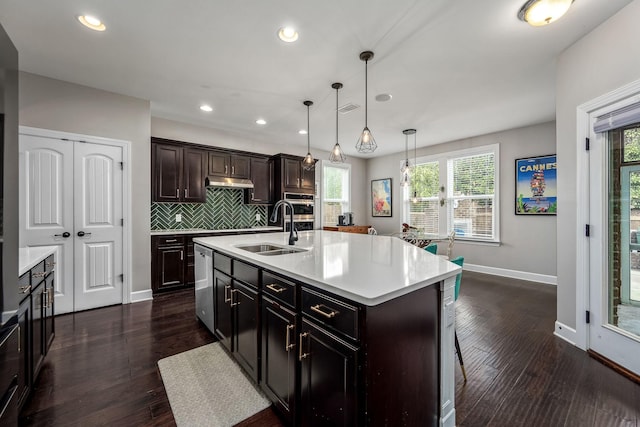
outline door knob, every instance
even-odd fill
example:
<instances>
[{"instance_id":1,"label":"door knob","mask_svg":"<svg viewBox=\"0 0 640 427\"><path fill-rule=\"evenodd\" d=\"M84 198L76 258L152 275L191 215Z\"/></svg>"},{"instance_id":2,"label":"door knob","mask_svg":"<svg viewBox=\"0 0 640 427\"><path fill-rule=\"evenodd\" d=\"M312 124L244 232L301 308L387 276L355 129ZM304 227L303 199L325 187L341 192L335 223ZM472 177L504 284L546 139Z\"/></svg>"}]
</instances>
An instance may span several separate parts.
<instances>
[{"instance_id":1,"label":"door knob","mask_svg":"<svg viewBox=\"0 0 640 427\"><path fill-rule=\"evenodd\" d=\"M77 234L77 236L82 237L86 235L91 235L90 231L89 233L85 233L84 231L79 231Z\"/></svg>"},{"instance_id":2,"label":"door knob","mask_svg":"<svg viewBox=\"0 0 640 427\"><path fill-rule=\"evenodd\" d=\"M54 237L61 237L66 238L70 237L71 234L68 232L64 232L61 234L55 234Z\"/></svg>"}]
</instances>

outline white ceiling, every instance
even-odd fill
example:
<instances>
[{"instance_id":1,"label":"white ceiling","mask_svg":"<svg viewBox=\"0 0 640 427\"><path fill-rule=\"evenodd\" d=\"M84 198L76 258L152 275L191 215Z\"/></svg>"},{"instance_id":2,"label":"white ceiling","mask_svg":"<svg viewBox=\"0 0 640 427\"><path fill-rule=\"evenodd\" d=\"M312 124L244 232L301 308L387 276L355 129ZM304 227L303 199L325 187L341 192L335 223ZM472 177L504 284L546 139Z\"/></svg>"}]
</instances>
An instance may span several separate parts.
<instances>
[{"instance_id":1,"label":"white ceiling","mask_svg":"<svg viewBox=\"0 0 640 427\"><path fill-rule=\"evenodd\" d=\"M0 0L0 21L20 51L20 70L149 100L153 116L226 130L258 141L306 146L306 136L297 133L306 127L306 108L301 101L311 99L311 146L327 152L335 142L335 91L331 87L332 82L343 82L339 104L354 103L362 107L340 117L340 142L347 156L373 157L405 150L403 129L416 127L418 147L553 120L555 116L555 60L558 54L625 6L632 0L576 0L566 16L549 26L533 28L515 17L524 0L191 0L110 0ZM369 126L379 146L374 154L360 155L353 148L364 125L364 63L358 57L366 49L376 54L369 64ZM108 27L102 34L81 27L75 16L86 13L99 17ZM276 31L287 23L298 28L300 35L298 42L286 45L277 38ZM385 92L394 96L390 102L376 102L374 96ZM213 105L213 113L200 112L200 103ZM255 125L256 118L266 118L268 125Z\"/></svg>"}]
</instances>

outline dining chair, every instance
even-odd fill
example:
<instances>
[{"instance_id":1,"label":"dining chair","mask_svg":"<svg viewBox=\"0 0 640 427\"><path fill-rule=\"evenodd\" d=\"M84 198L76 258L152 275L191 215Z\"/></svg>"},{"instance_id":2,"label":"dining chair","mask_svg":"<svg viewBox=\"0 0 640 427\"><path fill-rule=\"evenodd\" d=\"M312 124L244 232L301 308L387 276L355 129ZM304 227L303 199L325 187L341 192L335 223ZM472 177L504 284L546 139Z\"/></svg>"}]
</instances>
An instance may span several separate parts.
<instances>
[{"instance_id":1,"label":"dining chair","mask_svg":"<svg viewBox=\"0 0 640 427\"><path fill-rule=\"evenodd\" d=\"M467 377L466 373L459 343L457 336L457 333L454 328L455 347L461 369L463 374L464 382L467 383ZM454 293L454 300L458 299L461 284L462 272L460 272L456 277ZM458 265L462 268L464 261L464 256L459 256L449 261Z\"/></svg>"},{"instance_id":2,"label":"dining chair","mask_svg":"<svg viewBox=\"0 0 640 427\"><path fill-rule=\"evenodd\" d=\"M437 244L433 243L432 243L425 247L425 250L435 255L436 253L437 255L437 248L438 248Z\"/></svg>"}]
</instances>

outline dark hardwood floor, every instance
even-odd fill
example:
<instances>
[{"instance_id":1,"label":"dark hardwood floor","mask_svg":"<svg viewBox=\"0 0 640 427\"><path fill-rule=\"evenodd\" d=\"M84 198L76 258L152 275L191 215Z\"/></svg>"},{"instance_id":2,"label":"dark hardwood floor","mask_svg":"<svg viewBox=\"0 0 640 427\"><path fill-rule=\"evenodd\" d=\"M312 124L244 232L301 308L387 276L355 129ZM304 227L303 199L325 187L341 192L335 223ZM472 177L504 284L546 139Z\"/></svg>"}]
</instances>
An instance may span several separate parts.
<instances>
[{"instance_id":1,"label":"dark hardwood floor","mask_svg":"<svg viewBox=\"0 0 640 427\"><path fill-rule=\"evenodd\" d=\"M556 312L556 287L465 271L457 307L457 329L469 381L464 385L460 370L456 364L456 396L457 426L640 426L640 386L594 360L585 353L553 335ZM56 317L56 337L31 400L22 411L21 426L71 426L116 425L120 426L175 425L157 367L158 359L212 342L212 335L195 319L193 289L156 297L153 301L89 311ZM240 424L244 426L282 426L272 410L268 409Z\"/></svg>"}]
</instances>

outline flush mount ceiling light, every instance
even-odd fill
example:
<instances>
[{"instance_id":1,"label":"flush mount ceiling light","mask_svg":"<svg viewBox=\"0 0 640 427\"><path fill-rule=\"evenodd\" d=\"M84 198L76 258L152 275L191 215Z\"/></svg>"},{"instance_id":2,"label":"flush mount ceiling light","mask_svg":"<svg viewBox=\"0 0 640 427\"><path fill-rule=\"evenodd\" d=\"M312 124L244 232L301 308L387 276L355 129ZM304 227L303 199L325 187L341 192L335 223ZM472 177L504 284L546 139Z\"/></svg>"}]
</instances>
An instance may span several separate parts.
<instances>
[{"instance_id":1,"label":"flush mount ceiling light","mask_svg":"<svg viewBox=\"0 0 640 427\"><path fill-rule=\"evenodd\" d=\"M367 101L368 79L367 71L368 65L368 61L374 57L374 53L370 51L365 51L359 54L360 59L365 62L365 126L360 136L356 145L357 151L361 153L373 153L377 147L375 140L368 127L367 123L368 105Z\"/></svg>"},{"instance_id":2,"label":"flush mount ceiling light","mask_svg":"<svg viewBox=\"0 0 640 427\"><path fill-rule=\"evenodd\" d=\"M214 109L210 106L205 104L200 106L200 109L205 112L212 112L213 110Z\"/></svg>"},{"instance_id":3,"label":"flush mount ceiling light","mask_svg":"<svg viewBox=\"0 0 640 427\"><path fill-rule=\"evenodd\" d=\"M336 142L330 154L329 160L333 163L344 163L346 157L342 151L338 141L338 113L339 109L338 104L338 91L343 87L342 83L334 83L330 86L336 90Z\"/></svg>"},{"instance_id":4,"label":"flush mount ceiling light","mask_svg":"<svg viewBox=\"0 0 640 427\"><path fill-rule=\"evenodd\" d=\"M288 26L279 29L278 34L279 39L285 42L290 43L294 42L298 39L299 35L295 28Z\"/></svg>"},{"instance_id":5,"label":"flush mount ceiling light","mask_svg":"<svg viewBox=\"0 0 640 427\"><path fill-rule=\"evenodd\" d=\"M88 15L81 15L76 18L83 24L83 25L93 30L98 31L106 31L106 26L100 20L92 16Z\"/></svg>"},{"instance_id":6,"label":"flush mount ceiling light","mask_svg":"<svg viewBox=\"0 0 640 427\"><path fill-rule=\"evenodd\" d=\"M307 130L303 129L302 129L297 132L301 135L306 135L308 133Z\"/></svg>"},{"instance_id":7,"label":"flush mount ceiling light","mask_svg":"<svg viewBox=\"0 0 640 427\"><path fill-rule=\"evenodd\" d=\"M310 125L309 118L309 107L314 103L308 100L303 102L304 105L307 106L307 139L308 151L307 155L303 158L302 165L303 169L310 171L314 169L315 165L315 161L313 157L310 152L310 132L309 123Z\"/></svg>"},{"instance_id":8,"label":"flush mount ceiling light","mask_svg":"<svg viewBox=\"0 0 640 427\"><path fill-rule=\"evenodd\" d=\"M257 119L255 122L256 124L261 125L266 125L266 120L262 119Z\"/></svg>"},{"instance_id":9,"label":"flush mount ceiling light","mask_svg":"<svg viewBox=\"0 0 640 427\"><path fill-rule=\"evenodd\" d=\"M408 186L410 183L410 166L408 158L408 141L409 135L415 134L416 130L414 129L407 129L402 131L405 136L405 160L401 168L401 175L402 173L400 185L404 187Z\"/></svg>"},{"instance_id":10,"label":"flush mount ceiling light","mask_svg":"<svg viewBox=\"0 0 640 427\"><path fill-rule=\"evenodd\" d=\"M533 26L543 26L555 21L561 17L567 12L574 0L528 0L522 7L518 13L518 17L519 19L528 23Z\"/></svg>"}]
</instances>

